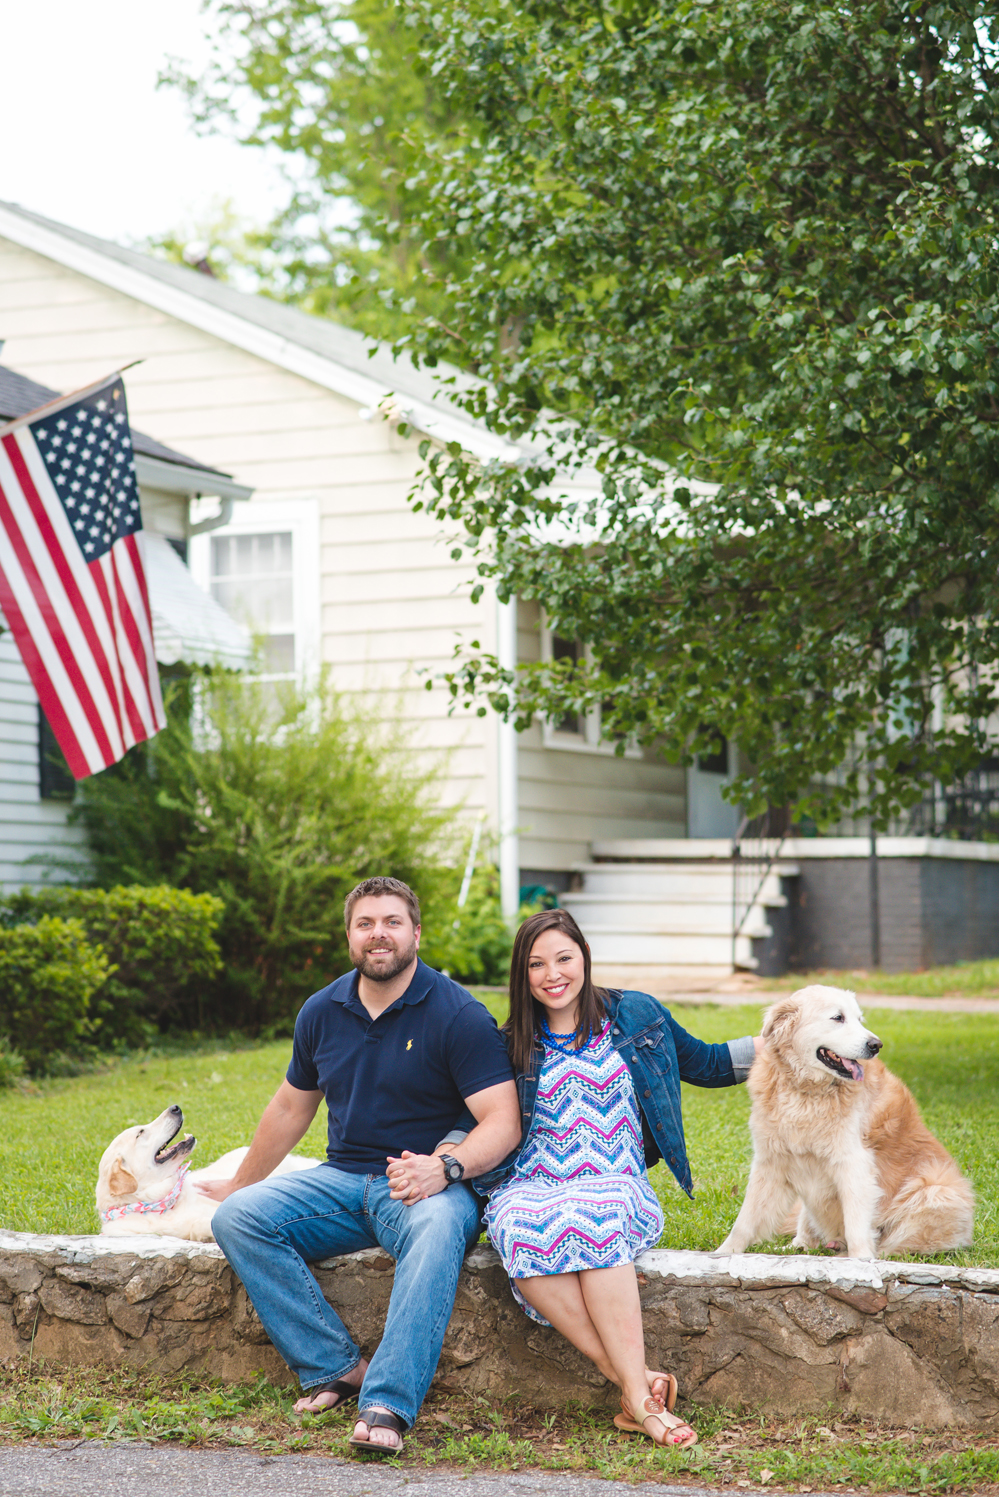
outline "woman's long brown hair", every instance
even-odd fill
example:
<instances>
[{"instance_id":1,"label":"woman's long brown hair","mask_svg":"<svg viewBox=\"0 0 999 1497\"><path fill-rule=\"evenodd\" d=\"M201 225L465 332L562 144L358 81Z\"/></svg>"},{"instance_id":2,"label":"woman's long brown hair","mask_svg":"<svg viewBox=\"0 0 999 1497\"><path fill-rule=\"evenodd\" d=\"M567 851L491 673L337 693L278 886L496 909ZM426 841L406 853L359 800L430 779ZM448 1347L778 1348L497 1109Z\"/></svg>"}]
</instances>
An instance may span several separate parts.
<instances>
[{"instance_id":1,"label":"woman's long brown hair","mask_svg":"<svg viewBox=\"0 0 999 1497\"><path fill-rule=\"evenodd\" d=\"M586 1043L591 1031L598 1032L606 1014L605 991L594 987L591 974L591 960L589 948L574 918L565 909L538 912L523 922L515 937L510 968L510 1014L503 1028L514 1068L517 1073L529 1073L532 1069L536 1040L545 1012L542 1004L532 997L529 980L529 961L536 939L547 930L558 930L580 948L584 961L584 976L579 998L579 1016L574 1038L574 1048L578 1049Z\"/></svg>"}]
</instances>

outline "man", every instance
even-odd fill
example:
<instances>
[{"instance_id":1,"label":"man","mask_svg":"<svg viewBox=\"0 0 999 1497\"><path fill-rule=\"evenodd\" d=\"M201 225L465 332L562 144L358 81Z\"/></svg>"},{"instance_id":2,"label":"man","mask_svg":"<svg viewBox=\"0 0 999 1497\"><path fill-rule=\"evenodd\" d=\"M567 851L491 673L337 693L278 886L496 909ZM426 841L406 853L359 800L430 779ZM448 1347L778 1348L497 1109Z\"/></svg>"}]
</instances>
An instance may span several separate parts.
<instances>
[{"instance_id":1,"label":"man","mask_svg":"<svg viewBox=\"0 0 999 1497\"><path fill-rule=\"evenodd\" d=\"M438 1362L465 1250L479 1235L479 1201L464 1181L496 1166L520 1142L520 1108L505 1045L491 1016L469 993L419 960L420 912L415 893L399 880L381 877L363 881L345 899L345 919L353 971L309 998L298 1015L288 1075L264 1111L246 1159L232 1181L206 1182L201 1188L220 1203L212 1229L279 1352L298 1376L305 1394L295 1412L321 1412L358 1397L359 1415L350 1443L383 1453L397 1452L422 1403ZM336 1312L327 1303L307 1263L380 1244L397 1262L384 1336L370 1363L365 1362ZM327 1161L314 1170L264 1178L306 1133L324 1096L329 1110ZM466 1107L477 1123L459 1144L446 1143L446 1136Z\"/></svg>"}]
</instances>

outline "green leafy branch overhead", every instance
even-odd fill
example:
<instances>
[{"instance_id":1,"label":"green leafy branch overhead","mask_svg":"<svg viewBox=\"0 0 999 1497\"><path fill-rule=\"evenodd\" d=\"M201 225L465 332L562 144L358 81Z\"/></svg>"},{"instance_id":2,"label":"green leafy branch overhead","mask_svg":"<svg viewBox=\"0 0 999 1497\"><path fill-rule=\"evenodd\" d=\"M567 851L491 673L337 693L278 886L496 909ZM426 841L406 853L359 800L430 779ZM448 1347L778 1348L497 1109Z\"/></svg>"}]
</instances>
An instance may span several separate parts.
<instances>
[{"instance_id":1,"label":"green leafy branch overhead","mask_svg":"<svg viewBox=\"0 0 999 1497\"><path fill-rule=\"evenodd\" d=\"M401 10L420 38L421 65L465 128L459 147L426 155L420 177L425 245L463 244L436 311L403 341L429 365L456 355L484 378L474 393L452 392L471 412L528 444L524 463L481 467L457 449L429 454L422 503L460 533L502 595L539 599L558 633L589 643L591 664L523 667L511 675L481 651L461 658L449 680L456 700L487 701L523 720L602 705L605 730L622 744L632 735L686 758L720 731L738 740L751 772L733 791L753 804L794 802L824 820L866 803L881 823L920 796L929 777L952 782L995 744L999 645L999 389L995 380L999 315L999 24L982 3L806 5L780 0L614 4L407 0ZM838 785L819 781L846 764Z\"/></svg>"}]
</instances>

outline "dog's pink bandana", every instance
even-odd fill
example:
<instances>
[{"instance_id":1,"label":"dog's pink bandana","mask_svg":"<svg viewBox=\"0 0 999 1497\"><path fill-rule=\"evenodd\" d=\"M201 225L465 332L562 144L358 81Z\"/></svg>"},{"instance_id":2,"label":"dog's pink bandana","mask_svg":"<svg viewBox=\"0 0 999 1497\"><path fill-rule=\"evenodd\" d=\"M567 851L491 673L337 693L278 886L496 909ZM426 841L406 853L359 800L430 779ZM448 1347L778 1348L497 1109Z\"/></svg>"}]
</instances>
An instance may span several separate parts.
<instances>
[{"instance_id":1,"label":"dog's pink bandana","mask_svg":"<svg viewBox=\"0 0 999 1497\"><path fill-rule=\"evenodd\" d=\"M183 1162L179 1168L175 1182L168 1194L159 1200L152 1202L138 1202L113 1206L100 1212L101 1219L105 1222L118 1220L130 1214L162 1214L175 1206L183 1188L184 1178L190 1166L190 1162Z\"/></svg>"}]
</instances>

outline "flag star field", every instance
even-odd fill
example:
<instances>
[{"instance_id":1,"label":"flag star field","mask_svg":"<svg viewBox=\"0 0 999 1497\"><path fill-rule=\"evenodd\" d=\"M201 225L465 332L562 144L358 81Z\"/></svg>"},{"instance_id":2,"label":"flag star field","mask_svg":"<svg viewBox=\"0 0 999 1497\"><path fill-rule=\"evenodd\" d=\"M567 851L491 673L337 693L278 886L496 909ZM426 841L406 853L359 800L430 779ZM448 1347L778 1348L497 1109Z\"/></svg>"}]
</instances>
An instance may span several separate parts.
<instances>
[{"instance_id":1,"label":"flag star field","mask_svg":"<svg viewBox=\"0 0 999 1497\"><path fill-rule=\"evenodd\" d=\"M86 561L100 559L116 541L142 528L123 387L120 382L32 425L36 445Z\"/></svg>"}]
</instances>

